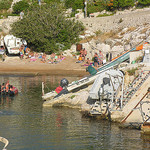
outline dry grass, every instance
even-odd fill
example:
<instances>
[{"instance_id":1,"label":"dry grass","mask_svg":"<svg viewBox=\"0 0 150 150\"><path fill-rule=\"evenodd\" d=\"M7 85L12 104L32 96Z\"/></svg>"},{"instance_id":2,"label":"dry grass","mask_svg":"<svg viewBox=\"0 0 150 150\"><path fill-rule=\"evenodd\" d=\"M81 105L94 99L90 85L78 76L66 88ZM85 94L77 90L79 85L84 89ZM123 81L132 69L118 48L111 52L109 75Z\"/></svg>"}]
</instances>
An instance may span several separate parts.
<instances>
[{"instance_id":1,"label":"dry grass","mask_svg":"<svg viewBox=\"0 0 150 150\"><path fill-rule=\"evenodd\" d=\"M2 31L1 33L0 31L0 38L2 36L6 36L7 34Z\"/></svg>"},{"instance_id":2,"label":"dry grass","mask_svg":"<svg viewBox=\"0 0 150 150\"><path fill-rule=\"evenodd\" d=\"M135 30L137 28L135 27L132 27L128 28L129 29L125 32L131 32Z\"/></svg>"},{"instance_id":3,"label":"dry grass","mask_svg":"<svg viewBox=\"0 0 150 150\"><path fill-rule=\"evenodd\" d=\"M91 36L89 37L88 37L84 39L83 39L79 42L80 44L89 42L90 41L95 37Z\"/></svg>"},{"instance_id":4,"label":"dry grass","mask_svg":"<svg viewBox=\"0 0 150 150\"><path fill-rule=\"evenodd\" d=\"M100 35L100 38L103 43L104 41L105 43L106 39L113 38L111 39L121 38L118 36L118 32L110 31L111 32L106 32Z\"/></svg>"},{"instance_id":5,"label":"dry grass","mask_svg":"<svg viewBox=\"0 0 150 150\"><path fill-rule=\"evenodd\" d=\"M121 32L120 35L123 35L127 32Z\"/></svg>"},{"instance_id":6,"label":"dry grass","mask_svg":"<svg viewBox=\"0 0 150 150\"><path fill-rule=\"evenodd\" d=\"M101 42L105 42L106 40L110 38L113 39L119 39L123 38L121 37L117 34L121 31L120 30L116 31L112 31L103 33L99 30L96 32L96 36L91 36L84 39L79 42L80 43L85 43L91 41L92 39L96 40L100 39Z\"/></svg>"},{"instance_id":7,"label":"dry grass","mask_svg":"<svg viewBox=\"0 0 150 150\"><path fill-rule=\"evenodd\" d=\"M145 32L149 29L147 28L145 28L139 32L142 34L147 33Z\"/></svg>"},{"instance_id":8,"label":"dry grass","mask_svg":"<svg viewBox=\"0 0 150 150\"><path fill-rule=\"evenodd\" d=\"M127 40L126 38L124 41L125 46L126 44L127 46L130 42L130 39Z\"/></svg>"},{"instance_id":9,"label":"dry grass","mask_svg":"<svg viewBox=\"0 0 150 150\"><path fill-rule=\"evenodd\" d=\"M120 42L117 42L113 45L116 46L122 46L124 45Z\"/></svg>"}]
</instances>

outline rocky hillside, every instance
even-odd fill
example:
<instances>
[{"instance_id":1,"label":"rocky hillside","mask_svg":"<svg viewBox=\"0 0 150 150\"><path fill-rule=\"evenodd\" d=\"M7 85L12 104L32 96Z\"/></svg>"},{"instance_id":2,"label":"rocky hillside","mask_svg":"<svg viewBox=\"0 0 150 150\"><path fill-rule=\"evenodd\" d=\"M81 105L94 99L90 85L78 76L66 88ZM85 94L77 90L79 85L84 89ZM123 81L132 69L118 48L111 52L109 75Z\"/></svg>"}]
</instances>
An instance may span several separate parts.
<instances>
[{"instance_id":1,"label":"rocky hillside","mask_svg":"<svg viewBox=\"0 0 150 150\"><path fill-rule=\"evenodd\" d=\"M94 17L83 19L77 19L80 21L84 24L86 28L85 35L81 35L82 40L80 42L84 48L86 48L88 52L88 57L92 58L95 52L99 51L97 50L102 50L105 55L108 52L112 52L114 56L123 51L133 48L141 42L147 40L145 41L149 41L150 29L150 21L149 23L150 17L150 8L143 8L145 9L134 10L118 11L115 15L111 16L103 17ZM70 52L75 54L76 48L74 44L68 52L65 52L69 55Z\"/></svg>"}]
</instances>

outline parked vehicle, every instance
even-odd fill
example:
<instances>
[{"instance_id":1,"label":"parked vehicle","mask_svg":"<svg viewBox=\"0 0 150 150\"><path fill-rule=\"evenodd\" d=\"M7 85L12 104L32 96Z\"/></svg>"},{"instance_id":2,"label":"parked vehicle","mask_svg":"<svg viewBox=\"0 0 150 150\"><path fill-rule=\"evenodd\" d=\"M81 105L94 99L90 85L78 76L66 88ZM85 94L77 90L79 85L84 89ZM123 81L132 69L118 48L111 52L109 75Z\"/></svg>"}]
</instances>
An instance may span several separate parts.
<instances>
[{"instance_id":1,"label":"parked vehicle","mask_svg":"<svg viewBox=\"0 0 150 150\"><path fill-rule=\"evenodd\" d=\"M15 53L15 55L19 54L19 49L21 45L27 45L27 42L24 40L20 38L18 38L12 35L6 35L4 38L4 45L6 49L6 54L14 55Z\"/></svg>"}]
</instances>

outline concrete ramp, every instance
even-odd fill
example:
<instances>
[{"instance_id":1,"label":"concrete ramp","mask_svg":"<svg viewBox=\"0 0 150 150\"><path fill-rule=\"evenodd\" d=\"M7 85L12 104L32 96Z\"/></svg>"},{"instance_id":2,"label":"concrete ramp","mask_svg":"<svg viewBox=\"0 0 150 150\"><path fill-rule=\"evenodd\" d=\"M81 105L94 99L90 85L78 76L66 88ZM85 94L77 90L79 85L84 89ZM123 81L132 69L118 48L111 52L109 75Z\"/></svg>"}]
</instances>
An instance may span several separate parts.
<instances>
[{"instance_id":1,"label":"concrete ramp","mask_svg":"<svg viewBox=\"0 0 150 150\"><path fill-rule=\"evenodd\" d=\"M145 82L142 85L135 93L132 97L124 107L123 109L123 113L125 117L122 119L121 123L129 123L133 122L142 123L146 121L150 121L150 96L149 98L150 90L150 75L149 75Z\"/></svg>"}]
</instances>

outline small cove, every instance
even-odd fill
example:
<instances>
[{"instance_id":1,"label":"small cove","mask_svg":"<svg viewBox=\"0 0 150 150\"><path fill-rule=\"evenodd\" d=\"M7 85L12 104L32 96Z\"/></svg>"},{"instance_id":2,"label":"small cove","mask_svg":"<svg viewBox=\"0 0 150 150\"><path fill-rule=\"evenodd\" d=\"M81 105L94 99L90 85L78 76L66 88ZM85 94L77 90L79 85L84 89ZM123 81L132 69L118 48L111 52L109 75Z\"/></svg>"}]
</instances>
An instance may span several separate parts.
<instances>
[{"instance_id":1,"label":"small cove","mask_svg":"<svg viewBox=\"0 0 150 150\"><path fill-rule=\"evenodd\" d=\"M7 75L3 76L0 76L0 83L8 81L19 89L19 94L12 98L1 96L0 101L0 136L7 138L9 141L8 150L58 150L92 150L121 149L150 149L150 138L143 138L139 130L124 129L120 129L117 124L102 120L92 120L87 118L83 118L78 109L64 108L52 108L48 107L44 108L42 106L43 102L41 96L41 83L42 81L46 82L49 89L54 89L58 85L60 81L65 76L11 76ZM79 79L82 77L69 77L68 75L67 79L71 82ZM0 142L0 150L5 145Z\"/></svg>"}]
</instances>

